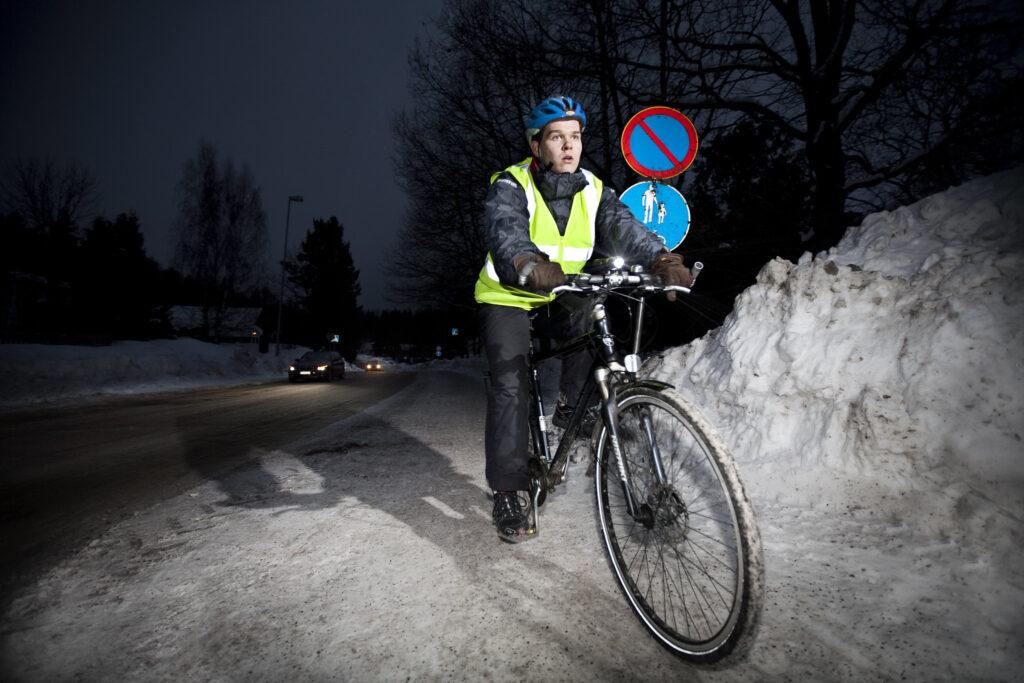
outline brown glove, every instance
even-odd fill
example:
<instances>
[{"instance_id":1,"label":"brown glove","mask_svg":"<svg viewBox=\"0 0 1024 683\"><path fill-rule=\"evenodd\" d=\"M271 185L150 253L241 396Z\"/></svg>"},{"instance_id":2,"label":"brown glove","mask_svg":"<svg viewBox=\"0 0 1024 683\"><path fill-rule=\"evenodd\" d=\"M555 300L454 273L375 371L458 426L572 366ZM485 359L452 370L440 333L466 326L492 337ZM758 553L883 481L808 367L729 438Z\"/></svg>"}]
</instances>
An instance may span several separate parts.
<instances>
[{"instance_id":1,"label":"brown glove","mask_svg":"<svg viewBox=\"0 0 1024 683\"><path fill-rule=\"evenodd\" d=\"M690 286L693 281L692 273L683 263L682 257L675 253L667 252L659 255L653 262L651 266L651 273L661 279L664 285L671 286ZM670 301L674 301L676 297L676 292L668 292L665 297Z\"/></svg>"},{"instance_id":2,"label":"brown glove","mask_svg":"<svg viewBox=\"0 0 1024 683\"><path fill-rule=\"evenodd\" d=\"M536 291L549 292L554 288L565 283L566 278L560 264L550 262L546 256L533 253L527 253L515 257L513 264L520 276L520 286L526 286Z\"/></svg>"}]
</instances>

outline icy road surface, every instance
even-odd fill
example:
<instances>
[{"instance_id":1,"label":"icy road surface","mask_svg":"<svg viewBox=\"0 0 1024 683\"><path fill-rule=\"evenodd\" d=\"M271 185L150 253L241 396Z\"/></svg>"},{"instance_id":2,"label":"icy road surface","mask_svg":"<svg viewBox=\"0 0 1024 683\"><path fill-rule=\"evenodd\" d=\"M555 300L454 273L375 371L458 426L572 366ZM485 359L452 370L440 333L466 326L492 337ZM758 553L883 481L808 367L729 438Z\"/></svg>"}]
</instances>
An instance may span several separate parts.
<instances>
[{"instance_id":1,"label":"icy road surface","mask_svg":"<svg viewBox=\"0 0 1024 683\"><path fill-rule=\"evenodd\" d=\"M576 465L564 490L546 504L539 538L518 546L502 545L492 532L482 459L483 400L480 378L470 374L423 372L408 387L368 409L284 448L250 451L248 465L232 471L211 471L203 483L141 509L4 599L2 667L7 680L299 680L458 679L537 680L927 680L1007 677L1021 661L1019 636L985 620L986 600L956 572L956 548L891 532L896 520L876 519L867 510L759 507L768 590L759 638L748 659L719 669L691 667L667 654L640 628L612 581L595 528L590 481ZM972 624L977 631L966 641L962 624Z\"/></svg>"},{"instance_id":2,"label":"icy road surface","mask_svg":"<svg viewBox=\"0 0 1024 683\"><path fill-rule=\"evenodd\" d=\"M255 460L265 451L296 441L384 399L408 384L413 376L405 373L372 375L353 373L347 380L329 383L275 383L103 399L79 399L79 404L47 409L27 409L0 414L0 516L4 542L0 546L0 587L5 596L17 585L123 518Z\"/></svg>"}]
</instances>

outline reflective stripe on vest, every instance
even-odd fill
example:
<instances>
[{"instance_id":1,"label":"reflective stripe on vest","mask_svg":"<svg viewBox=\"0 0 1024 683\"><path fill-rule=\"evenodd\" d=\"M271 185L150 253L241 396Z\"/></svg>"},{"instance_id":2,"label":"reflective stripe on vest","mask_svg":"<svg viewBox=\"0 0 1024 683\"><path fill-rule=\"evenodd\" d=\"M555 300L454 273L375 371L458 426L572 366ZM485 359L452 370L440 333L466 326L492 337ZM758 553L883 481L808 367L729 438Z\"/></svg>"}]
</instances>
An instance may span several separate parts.
<instances>
[{"instance_id":1,"label":"reflective stripe on vest","mask_svg":"<svg viewBox=\"0 0 1024 683\"><path fill-rule=\"evenodd\" d=\"M560 235L554 219L534 183L529 170L531 159L505 169L524 187L530 224L530 239L551 261L559 263L567 274L580 272L592 254L596 236L596 215L603 185L590 171L581 170L589 183L574 197L564 235ZM475 287L476 302L512 306L529 309L545 304L555 298L550 295L543 295L504 285L500 281L489 252ZM492 184L498 176L497 172L491 179Z\"/></svg>"}]
</instances>

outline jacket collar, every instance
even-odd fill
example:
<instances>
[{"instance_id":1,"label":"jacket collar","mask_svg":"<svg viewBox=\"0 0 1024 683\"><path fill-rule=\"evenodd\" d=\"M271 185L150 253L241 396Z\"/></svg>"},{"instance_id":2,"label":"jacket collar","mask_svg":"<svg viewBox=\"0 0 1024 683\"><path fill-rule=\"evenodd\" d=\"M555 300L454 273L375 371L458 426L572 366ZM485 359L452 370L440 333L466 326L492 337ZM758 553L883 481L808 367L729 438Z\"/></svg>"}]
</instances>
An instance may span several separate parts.
<instances>
[{"instance_id":1,"label":"jacket collar","mask_svg":"<svg viewBox=\"0 0 1024 683\"><path fill-rule=\"evenodd\" d=\"M541 167L538 161L535 157L530 166L531 173L542 197L547 201L572 197L587 186L588 182L582 171L578 169L572 173L557 173Z\"/></svg>"}]
</instances>

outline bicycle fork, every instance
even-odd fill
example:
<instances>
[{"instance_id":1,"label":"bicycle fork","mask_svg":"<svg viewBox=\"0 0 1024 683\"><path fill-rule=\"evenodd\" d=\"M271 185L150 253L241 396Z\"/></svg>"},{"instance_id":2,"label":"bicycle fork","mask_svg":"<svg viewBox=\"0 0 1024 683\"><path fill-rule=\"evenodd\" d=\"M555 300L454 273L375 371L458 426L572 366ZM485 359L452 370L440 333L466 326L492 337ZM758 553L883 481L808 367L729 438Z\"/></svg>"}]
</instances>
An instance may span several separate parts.
<instances>
[{"instance_id":1,"label":"bicycle fork","mask_svg":"<svg viewBox=\"0 0 1024 683\"><path fill-rule=\"evenodd\" d=\"M604 362L603 366L595 369L594 377L601 396L603 416L626 503L630 515L636 518L639 508L632 495L631 478L628 465L622 449L618 417L618 402L616 389L611 379L613 371L625 372L625 367L621 364L609 326L604 306L600 304L594 306L592 314L599 342L598 351Z\"/></svg>"},{"instance_id":2,"label":"bicycle fork","mask_svg":"<svg viewBox=\"0 0 1024 683\"><path fill-rule=\"evenodd\" d=\"M638 509L632 495L631 487L629 483L631 478L626 460L622 451L619 435L617 396L616 390L610 381L611 372L608 368L600 367L595 370L595 379L601 395L603 416L614 459L618 469L619 478L629 514L635 518Z\"/></svg>"},{"instance_id":3,"label":"bicycle fork","mask_svg":"<svg viewBox=\"0 0 1024 683\"><path fill-rule=\"evenodd\" d=\"M628 361L625 368L619 361L614 345L614 340L609 331L604 306L596 305L593 312L594 321L601 342L600 351L606 366L597 368L594 377L601 394L603 415L628 512L634 519L639 519L643 502L634 499L631 483L632 475L621 444L618 409L618 401L616 389L611 379L613 371L623 372L627 370L635 375L636 369ZM640 415L641 429L646 440L657 487L662 488L668 483L650 412L644 408ZM639 330L634 342L633 365L635 367L639 346ZM644 302L641 298L637 319L642 321Z\"/></svg>"}]
</instances>

